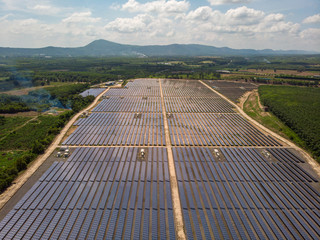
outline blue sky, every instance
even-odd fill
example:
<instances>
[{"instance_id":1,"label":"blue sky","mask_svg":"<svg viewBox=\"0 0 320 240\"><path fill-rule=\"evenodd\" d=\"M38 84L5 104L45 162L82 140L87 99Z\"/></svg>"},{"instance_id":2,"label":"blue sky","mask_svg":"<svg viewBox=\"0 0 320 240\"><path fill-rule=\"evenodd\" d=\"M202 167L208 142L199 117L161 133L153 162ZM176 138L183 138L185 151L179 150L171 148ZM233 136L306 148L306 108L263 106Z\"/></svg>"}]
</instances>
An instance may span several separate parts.
<instances>
[{"instance_id":1,"label":"blue sky","mask_svg":"<svg viewBox=\"0 0 320 240\"><path fill-rule=\"evenodd\" d=\"M142 45L182 43L193 43L210 45L220 47L266 49L295 49L320 51L320 0L314 0L177 0L123 0L119 1L105 0L0 0L0 46L9 47L40 47L51 46L72 47L83 46L97 39L104 39L120 43Z\"/></svg>"}]
</instances>

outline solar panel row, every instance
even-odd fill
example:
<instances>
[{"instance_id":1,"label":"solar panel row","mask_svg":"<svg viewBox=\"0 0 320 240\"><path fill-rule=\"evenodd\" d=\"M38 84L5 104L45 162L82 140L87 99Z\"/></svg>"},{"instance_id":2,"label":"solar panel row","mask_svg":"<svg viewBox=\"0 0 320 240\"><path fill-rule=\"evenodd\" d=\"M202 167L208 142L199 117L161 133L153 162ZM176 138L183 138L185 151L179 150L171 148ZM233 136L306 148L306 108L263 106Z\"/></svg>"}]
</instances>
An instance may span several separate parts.
<instances>
[{"instance_id":1,"label":"solar panel row","mask_svg":"<svg viewBox=\"0 0 320 240\"><path fill-rule=\"evenodd\" d=\"M171 195L166 148L148 148L148 152L145 160L140 161L138 148L114 147L116 148L77 148L67 162L57 162L41 177L37 183L20 201L1 223L0 237L10 239L20 237L24 238L26 233L30 231L34 233L30 238L51 238L56 237L66 239L84 239L89 236L88 232L91 228L99 226L96 237L111 237L120 238L126 234L132 234L135 230L137 235L144 234L157 237L168 238L175 236ZM135 227L134 216L146 218L139 228ZM31 214L38 217L29 218Z\"/></svg>"},{"instance_id":2,"label":"solar panel row","mask_svg":"<svg viewBox=\"0 0 320 240\"><path fill-rule=\"evenodd\" d=\"M95 97L96 97L104 91L107 89L104 88L93 88L86 90L83 92L79 94L84 97L91 95Z\"/></svg>"},{"instance_id":3,"label":"solar panel row","mask_svg":"<svg viewBox=\"0 0 320 240\"><path fill-rule=\"evenodd\" d=\"M165 145L165 140L163 122L163 115L159 113L143 113L138 115L131 113L93 113L88 118L82 119L76 123L79 127L65 140L63 144L70 145L100 145L104 146L113 145L144 145L146 146Z\"/></svg>"},{"instance_id":4,"label":"solar panel row","mask_svg":"<svg viewBox=\"0 0 320 240\"><path fill-rule=\"evenodd\" d=\"M238 114L232 114L194 113L190 114L186 113L177 113L171 115L168 119L168 123L170 130L171 144L178 146L252 146L278 146L281 144L269 136L267 136L254 127Z\"/></svg>"},{"instance_id":5,"label":"solar panel row","mask_svg":"<svg viewBox=\"0 0 320 240\"><path fill-rule=\"evenodd\" d=\"M314 226L320 221L319 216L315 216L314 212L320 212L320 198L315 189L308 182L314 181L306 175L302 182L300 178L293 179L287 178L279 171L275 171L273 165L268 163L268 160L255 149L219 149L219 153L228 160L221 162L220 157L214 155L209 148L173 148L174 157L181 202L186 230L188 238L230 238L234 239L251 238L295 238L300 237L306 239L319 236L320 229ZM272 172L280 177L277 181L268 179ZM284 166L290 171L290 165L280 162L278 163ZM259 154L259 160L255 161L255 155ZM280 152L287 152L280 149L276 149ZM265 163L262 168L261 163Z\"/></svg>"},{"instance_id":6,"label":"solar panel row","mask_svg":"<svg viewBox=\"0 0 320 240\"><path fill-rule=\"evenodd\" d=\"M164 97L165 106L166 108L166 112L171 113L181 112L188 113L200 112L201 113L233 113L232 105L227 102L221 98L220 97L216 98L208 97ZM187 96L189 95L185 95L183 96Z\"/></svg>"},{"instance_id":7,"label":"solar panel row","mask_svg":"<svg viewBox=\"0 0 320 240\"><path fill-rule=\"evenodd\" d=\"M108 99L104 99L91 111L96 112L161 112L161 102L159 97L130 97L127 96L123 97L111 97Z\"/></svg>"},{"instance_id":8,"label":"solar panel row","mask_svg":"<svg viewBox=\"0 0 320 240\"><path fill-rule=\"evenodd\" d=\"M116 89L111 89L103 96L127 96L131 95L136 96L147 96L160 97L160 91L159 86L131 86L131 87Z\"/></svg>"}]
</instances>

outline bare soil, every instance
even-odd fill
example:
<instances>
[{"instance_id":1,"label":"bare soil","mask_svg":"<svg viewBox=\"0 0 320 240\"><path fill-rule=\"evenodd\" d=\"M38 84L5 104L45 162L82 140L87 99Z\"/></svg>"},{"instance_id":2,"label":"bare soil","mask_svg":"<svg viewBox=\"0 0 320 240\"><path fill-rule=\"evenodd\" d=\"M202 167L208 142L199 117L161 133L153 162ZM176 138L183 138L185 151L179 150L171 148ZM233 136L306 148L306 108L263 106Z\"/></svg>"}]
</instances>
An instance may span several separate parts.
<instances>
[{"instance_id":1,"label":"bare soil","mask_svg":"<svg viewBox=\"0 0 320 240\"><path fill-rule=\"evenodd\" d=\"M60 144L64 142L78 127L79 126L71 126L70 128L62 139Z\"/></svg>"},{"instance_id":2,"label":"bare soil","mask_svg":"<svg viewBox=\"0 0 320 240\"><path fill-rule=\"evenodd\" d=\"M311 76L319 74L320 73L306 71L304 72L299 72L295 70L276 70L276 72L275 73L273 69L268 69L261 71L263 70L257 69L250 69L246 70L240 70L240 72L247 72L259 74L265 75L263 74L273 74L271 75L278 74L294 75L301 76Z\"/></svg>"},{"instance_id":3,"label":"bare soil","mask_svg":"<svg viewBox=\"0 0 320 240\"><path fill-rule=\"evenodd\" d=\"M0 116L11 117L23 116L24 117L34 117L39 115L39 113L35 111L29 111L27 112L12 113L8 114L10 113L1 113Z\"/></svg>"}]
</instances>

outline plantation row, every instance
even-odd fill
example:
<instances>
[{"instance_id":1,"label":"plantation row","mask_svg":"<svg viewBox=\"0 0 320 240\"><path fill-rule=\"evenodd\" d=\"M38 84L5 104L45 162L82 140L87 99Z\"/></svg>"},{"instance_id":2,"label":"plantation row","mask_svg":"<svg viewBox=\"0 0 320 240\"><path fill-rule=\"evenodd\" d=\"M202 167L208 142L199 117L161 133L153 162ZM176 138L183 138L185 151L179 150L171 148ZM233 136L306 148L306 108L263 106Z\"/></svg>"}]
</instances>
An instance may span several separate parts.
<instances>
[{"instance_id":1,"label":"plantation row","mask_svg":"<svg viewBox=\"0 0 320 240\"><path fill-rule=\"evenodd\" d=\"M304 140L306 147L312 151L312 152L319 161L320 157L320 89L316 88L293 87L289 86L259 86L259 92L262 104L269 107L270 111L272 112Z\"/></svg>"}]
</instances>

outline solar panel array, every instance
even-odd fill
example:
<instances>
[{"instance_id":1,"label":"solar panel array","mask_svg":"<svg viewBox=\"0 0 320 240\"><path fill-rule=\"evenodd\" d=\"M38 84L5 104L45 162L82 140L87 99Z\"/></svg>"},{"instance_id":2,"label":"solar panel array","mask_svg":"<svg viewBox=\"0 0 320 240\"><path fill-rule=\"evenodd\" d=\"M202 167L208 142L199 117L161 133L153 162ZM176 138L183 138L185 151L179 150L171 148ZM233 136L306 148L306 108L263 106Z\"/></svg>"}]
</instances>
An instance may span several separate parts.
<instances>
[{"instance_id":1,"label":"solar panel array","mask_svg":"<svg viewBox=\"0 0 320 240\"><path fill-rule=\"evenodd\" d=\"M220 81L218 80L205 80L204 82L227 97L234 102L237 102L240 97L245 93L249 91L251 91L258 88L258 85L252 83L242 82L225 81L225 80Z\"/></svg>"},{"instance_id":2,"label":"solar panel array","mask_svg":"<svg viewBox=\"0 0 320 240\"><path fill-rule=\"evenodd\" d=\"M171 239L175 238L173 214L166 148L148 148L148 158L140 160L138 148L111 147L109 148L77 148L67 162L55 162L6 217L0 224L0 239L95 239L111 238L120 239L128 239L132 236L137 240L140 236L145 240L149 236Z\"/></svg>"},{"instance_id":3,"label":"solar panel array","mask_svg":"<svg viewBox=\"0 0 320 240\"><path fill-rule=\"evenodd\" d=\"M273 162L262 154L261 150L248 148L242 149L224 148L220 149L198 148L186 148L174 148L173 151L185 227L188 237L204 239L289 239L317 239L320 235L319 221L320 200L319 193L310 185L319 181L302 169L296 161L302 161L286 149L266 149L272 154Z\"/></svg>"},{"instance_id":4,"label":"solar panel array","mask_svg":"<svg viewBox=\"0 0 320 240\"><path fill-rule=\"evenodd\" d=\"M163 122L163 115L160 113L143 113L139 115L132 113L112 113L93 113L87 118L81 119L74 124L79 127L65 140L63 144L81 146L85 145L98 146L122 145L143 146L165 146L165 140Z\"/></svg>"},{"instance_id":5,"label":"solar panel array","mask_svg":"<svg viewBox=\"0 0 320 240\"><path fill-rule=\"evenodd\" d=\"M129 97L125 96L127 97L111 97L107 99L103 99L101 103L93 109L93 112L160 112L161 110L161 99L158 97Z\"/></svg>"},{"instance_id":6,"label":"solar panel array","mask_svg":"<svg viewBox=\"0 0 320 240\"><path fill-rule=\"evenodd\" d=\"M280 146L281 144L271 137L264 134L254 127L239 114L223 114L201 113L177 113L175 114L171 114L168 120L172 145L181 146Z\"/></svg>"},{"instance_id":7,"label":"solar panel array","mask_svg":"<svg viewBox=\"0 0 320 240\"><path fill-rule=\"evenodd\" d=\"M126 88L110 89L88 117L79 119L74 125L77 129L64 141L63 145L72 145L76 148L66 161L56 161L44 174L0 223L0 239L176 239L173 203L171 197L171 180L168 167L168 149L171 145L182 210L184 229L187 239L320 239L320 197L318 185L319 177L312 173L305 162L292 150L284 147L280 142L260 131L233 110L233 106L198 81L161 80L151 79L138 79L128 83ZM170 143L166 142L164 127L166 118L169 129ZM144 158L140 150L144 148Z\"/></svg>"},{"instance_id":8,"label":"solar panel array","mask_svg":"<svg viewBox=\"0 0 320 240\"><path fill-rule=\"evenodd\" d=\"M91 95L95 97L96 97L104 91L107 89L104 88L93 88L86 90L83 92L79 94L84 97Z\"/></svg>"}]
</instances>

